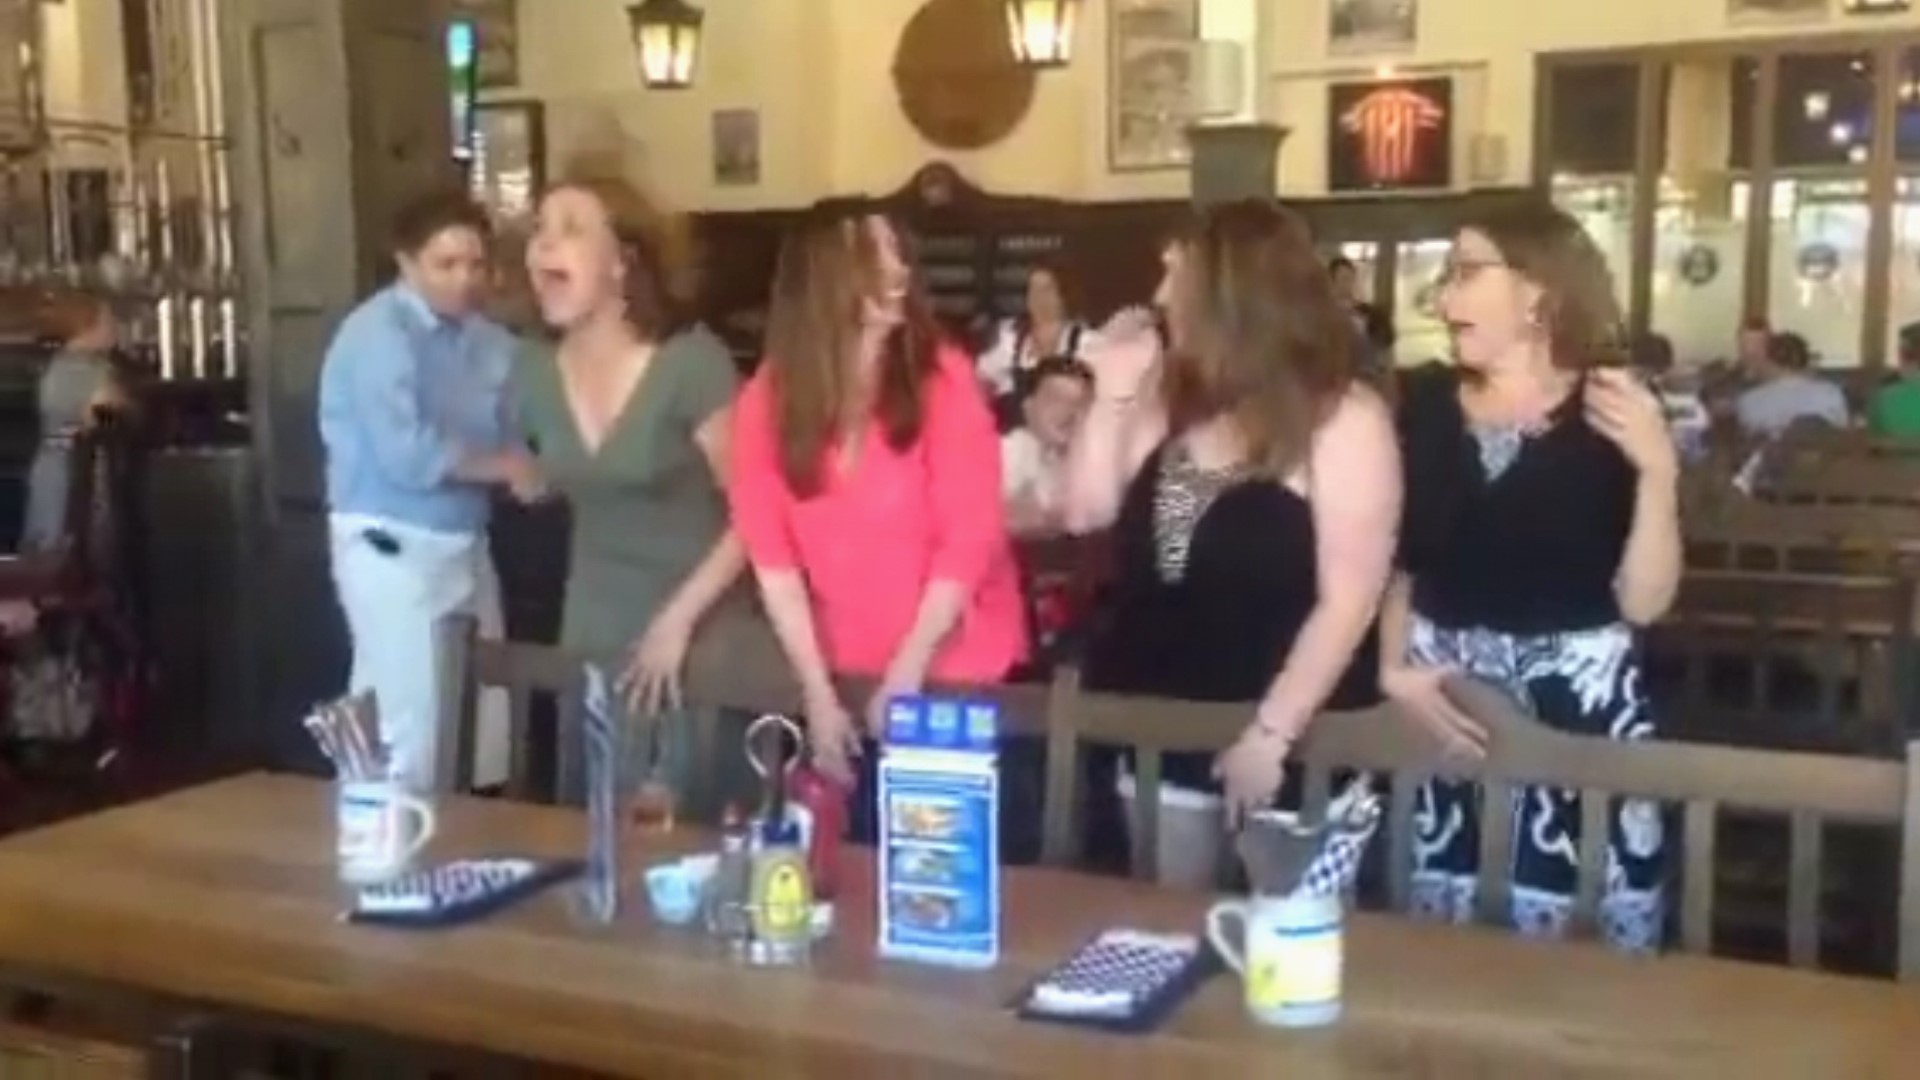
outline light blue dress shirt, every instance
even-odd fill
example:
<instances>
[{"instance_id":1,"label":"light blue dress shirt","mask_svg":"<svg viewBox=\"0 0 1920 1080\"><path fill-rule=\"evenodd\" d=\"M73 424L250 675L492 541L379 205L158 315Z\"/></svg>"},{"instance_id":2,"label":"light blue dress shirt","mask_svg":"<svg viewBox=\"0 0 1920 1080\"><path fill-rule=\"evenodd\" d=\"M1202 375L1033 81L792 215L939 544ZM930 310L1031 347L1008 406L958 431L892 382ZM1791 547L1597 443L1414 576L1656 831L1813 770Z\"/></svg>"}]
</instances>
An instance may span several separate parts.
<instances>
[{"instance_id":1,"label":"light blue dress shirt","mask_svg":"<svg viewBox=\"0 0 1920 1080\"><path fill-rule=\"evenodd\" d=\"M329 347L320 378L319 426L326 453L326 480L330 512L380 517L438 531L470 534L485 528L490 495L484 487L456 480L452 472L464 455L503 448L511 434L508 380L517 342L507 330L478 315L452 321L436 314L417 293L398 282L368 298L343 321Z\"/></svg>"}]
</instances>

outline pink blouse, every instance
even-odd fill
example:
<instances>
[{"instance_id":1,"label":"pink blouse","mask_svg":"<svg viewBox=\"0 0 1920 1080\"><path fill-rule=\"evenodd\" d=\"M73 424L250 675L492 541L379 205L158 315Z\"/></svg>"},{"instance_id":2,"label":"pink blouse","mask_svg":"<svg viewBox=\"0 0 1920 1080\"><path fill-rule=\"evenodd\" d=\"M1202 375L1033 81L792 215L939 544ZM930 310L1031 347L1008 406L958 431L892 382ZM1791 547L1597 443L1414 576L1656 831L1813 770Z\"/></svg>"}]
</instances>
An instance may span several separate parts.
<instances>
[{"instance_id":1,"label":"pink blouse","mask_svg":"<svg viewBox=\"0 0 1920 1080\"><path fill-rule=\"evenodd\" d=\"M829 470L822 492L806 500L795 498L783 475L769 375L764 367L743 389L735 407L731 452L730 502L734 526L756 568L802 570L812 602L812 614L828 666L839 672L881 675L915 620L926 584L934 578L959 582L970 591L963 615L937 651L928 674L932 680L962 682L998 681L1027 653L1027 629L1019 579L1001 502L998 436L984 395L964 352L942 345L928 391L922 435L902 453L891 449L878 425L869 425L851 471Z\"/></svg>"}]
</instances>

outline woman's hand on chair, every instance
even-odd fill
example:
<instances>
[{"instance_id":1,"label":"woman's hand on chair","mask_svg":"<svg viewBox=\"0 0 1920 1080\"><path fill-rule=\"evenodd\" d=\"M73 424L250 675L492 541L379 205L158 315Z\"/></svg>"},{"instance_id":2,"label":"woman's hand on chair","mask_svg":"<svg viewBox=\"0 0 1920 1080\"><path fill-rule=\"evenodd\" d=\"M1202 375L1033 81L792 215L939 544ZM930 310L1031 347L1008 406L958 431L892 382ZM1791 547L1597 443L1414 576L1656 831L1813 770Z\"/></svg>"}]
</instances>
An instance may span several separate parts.
<instances>
[{"instance_id":1,"label":"woman's hand on chair","mask_svg":"<svg viewBox=\"0 0 1920 1080\"><path fill-rule=\"evenodd\" d=\"M1381 675L1381 687L1386 695L1432 734L1447 754L1476 758L1485 757L1489 738L1487 729L1464 712L1446 695L1444 683L1447 678L1458 673L1445 668L1404 665L1386 669Z\"/></svg>"},{"instance_id":2,"label":"woman's hand on chair","mask_svg":"<svg viewBox=\"0 0 1920 1080\"><path fill-rule=\"evenodd\" d=\"M669 607L658 613L629 651L627 665L618 684L626 699L629 710L641 715L654 715L667 708L678 708L682 703L680 679L693 630L692 621L680 616Z\"/></svg>"},{"instance_id":3,"label":"woman's hand on chair","mask_svg":"<svg viewBox=\"0 0 1920 1080\"><path fill-rule=\"evenodd\" d=\"M856 783L852 763L861 753L860 735L852 716L841 702L837 694L829 689L807 693L803 703L809 747L813 765L830 778L850 788Z\"/></svg>"},{"instance_id":4,"label":"woman's hand on chair","mask_svg":"<svg viewBox=\"0 0 1920 1080\"><path fill-rule=\"evenodd\" d=\"M1247 815L1270 805L1281 787L1285 760L1293 740L1278 728L1258 723L1248 728L1235 744L1220 754L1214 765L1214 775L1223 784L1227 828L1237 828Z\"/></svg>"}]
</instances>

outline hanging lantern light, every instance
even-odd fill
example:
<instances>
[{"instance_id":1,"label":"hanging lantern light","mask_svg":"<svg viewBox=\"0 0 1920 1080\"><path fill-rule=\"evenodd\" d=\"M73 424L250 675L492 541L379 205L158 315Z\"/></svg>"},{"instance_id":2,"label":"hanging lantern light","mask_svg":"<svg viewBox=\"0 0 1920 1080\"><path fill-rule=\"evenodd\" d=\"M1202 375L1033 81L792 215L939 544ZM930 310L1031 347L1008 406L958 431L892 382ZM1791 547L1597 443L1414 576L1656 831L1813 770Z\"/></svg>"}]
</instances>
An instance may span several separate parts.
<instances>
[{"instance_id":1,"label":"hanging lantern light","mask_svg":"<svg viewBox=\"0 0 1920 1080\"><path fill-rule=\"evenodd\" d=\"M647 88L680 89L692 84L697 63L704 13L684 0L643 0L627 9L634 50L642 79Z\"/></svg>"},{"instance_id":2,"label":"hanging lantern light","mask_svg":"<svg viewBox=\"0 0 1920 1080\"><path fill-rule=\"evenodd\" d=\"M1071 58L1080 0L1004 0L1014 54L1021 64L1033 67L1063 67Z\"/></svg>"}]
</instances>

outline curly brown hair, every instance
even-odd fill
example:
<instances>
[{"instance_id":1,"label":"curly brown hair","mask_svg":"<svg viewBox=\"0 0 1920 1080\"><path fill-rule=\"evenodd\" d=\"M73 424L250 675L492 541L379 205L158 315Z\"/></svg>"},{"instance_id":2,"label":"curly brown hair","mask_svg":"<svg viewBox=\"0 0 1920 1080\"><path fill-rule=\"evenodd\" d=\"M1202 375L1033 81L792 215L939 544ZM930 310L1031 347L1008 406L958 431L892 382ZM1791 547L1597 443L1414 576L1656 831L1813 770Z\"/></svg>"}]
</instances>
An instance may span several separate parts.
<instances>
[{"instance_id":1,"label":"curly brown hair","mask_svg":"<svg viewBox=\"0 0 1920 1080\"><path fill-rule=\"evenodd\" d=\"M683 220L667 211L637 184L622 175L581 168L548 187L548 194L571 189L591 196L602 208L626 266L625 291L625 316L635 333L645 341L659 341L686 327L690 320L696 288L691 269L691 244Z\"/></svg>"},{"instance_id":2,"label":"curly brown hair","mask_svg":"<svg viewBox=\"0 0 1920 1080\"><path fill-rule=\"evenodd\" d=\"M1461 231L1474 230L1490 241L1508 267L1542 291L1534 317L1546 334L1554 365L1569 370L1626 364L1631 352L1622 311L1615 294L1612 275L1603 253L1574 218L1545 200L1529 197L1498 203L1462 221Z\"/></svg>"},{"instance_id":3,"label":"curly brown hair","mask_svg":"<svg viewBox=\"0 0 1920 1080\"><path fill-rule=\"evenodd\" d=\"M1169 319L1173 339L1163 386L1170 424L1176 432L1221 416L1231 416L1246 444L1248 462L1266 474L1282 478L1304 462L1314 432L1348 390L1359 367L1358 342L1351 316L1333 295L1330 278L1313 247L1308 229L1301 217L1270 200L1247 200L1213 206L1169 243L1179 256L1171 283Z\"/></svg>"}]
</instances>

